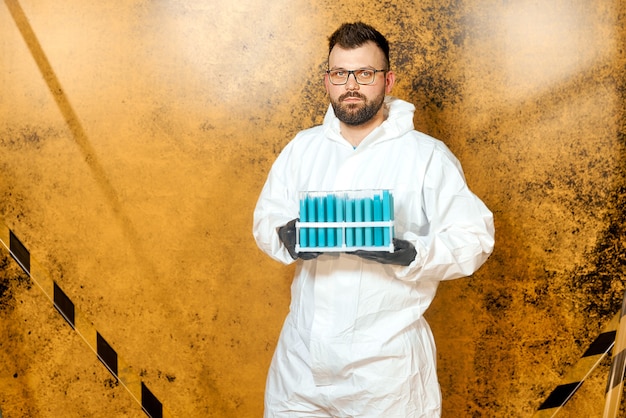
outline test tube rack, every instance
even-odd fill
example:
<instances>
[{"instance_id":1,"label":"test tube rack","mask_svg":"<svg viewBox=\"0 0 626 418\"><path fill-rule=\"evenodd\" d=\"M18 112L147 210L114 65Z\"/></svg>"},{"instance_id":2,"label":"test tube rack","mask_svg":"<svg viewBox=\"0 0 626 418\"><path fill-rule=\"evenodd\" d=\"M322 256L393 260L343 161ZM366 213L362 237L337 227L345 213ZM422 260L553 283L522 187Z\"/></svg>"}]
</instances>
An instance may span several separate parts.
<instances>
[{"instance_id":1,"label":"test tube rack","mask_svg":"<svg viewBox=\"0 0 626 418\"><path fill-rule=\"evenodd\" d=\"M296 252L348 252L357 250L380 251L394 252L393 239L395 234L394 225L394 213L393 194L388 190L361 190L341 192L301 192L299 197L300 209L300 217L296 225Z\"/></svg>"}]
</instances>

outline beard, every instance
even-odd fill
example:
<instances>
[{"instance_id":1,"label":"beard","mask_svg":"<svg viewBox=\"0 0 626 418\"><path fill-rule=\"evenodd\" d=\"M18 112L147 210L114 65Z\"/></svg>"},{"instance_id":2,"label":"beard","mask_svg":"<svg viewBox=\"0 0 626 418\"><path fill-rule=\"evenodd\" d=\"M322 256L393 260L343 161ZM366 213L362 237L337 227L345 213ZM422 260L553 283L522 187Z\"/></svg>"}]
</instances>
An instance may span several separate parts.
<instances>
[{"instance_id":1,"label":"beard","mask_svg":"<svg viewBox=\"0 0 626 418\"><path fill-rule=\"evenodd\" d=\"M368 100L365 96L357 92L349 92L340 96L337 101L331 100L331 104L334 110L336 117L342 122L348 125L355 126L361 125L369 121L375 116L384 104L385 94L374 97L372 101ZM364 101L361 103L350 103L346 104L342 101L348 97L358 97Z\"/></svg>"}]
</instances>

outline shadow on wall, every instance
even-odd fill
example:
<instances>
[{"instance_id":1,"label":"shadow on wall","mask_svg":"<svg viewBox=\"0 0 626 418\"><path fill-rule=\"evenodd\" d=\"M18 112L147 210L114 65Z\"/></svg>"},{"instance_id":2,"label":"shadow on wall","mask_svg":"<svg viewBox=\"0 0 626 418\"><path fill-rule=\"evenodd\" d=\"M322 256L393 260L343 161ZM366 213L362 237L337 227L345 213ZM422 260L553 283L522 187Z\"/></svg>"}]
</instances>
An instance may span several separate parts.
<instances>
[{"instance_id":1,"label":"shadow on wall","mask_svg":"<svg viewBox=\"0 0 626 418\"><path fill-rule=\"evenodd\" d=\"M147 275L155 277L155 270L146 254L140 239L130 220L124 211L117 193L109 180L106 172L99 161L86 133L50 63L19 2L12 0L4 0L10 13L43 77L50 92L56 103L75 142L91 172L95 180L102 190L119 222L121 227L144 268Z\"/></svg>"}]
</instances>

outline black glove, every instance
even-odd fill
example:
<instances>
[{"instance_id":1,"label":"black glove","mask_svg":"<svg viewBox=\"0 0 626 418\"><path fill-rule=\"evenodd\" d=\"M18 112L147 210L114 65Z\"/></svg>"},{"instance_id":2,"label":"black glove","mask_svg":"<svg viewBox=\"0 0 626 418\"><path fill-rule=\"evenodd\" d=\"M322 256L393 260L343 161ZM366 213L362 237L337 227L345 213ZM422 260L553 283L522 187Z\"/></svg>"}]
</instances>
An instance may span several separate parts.
<instances>
[{"instance_id":1,"label":"black glove","mask_svg":"<svg viewBox=\"0 0 626 418\"><path fill-rule=\"evenodd\" d=\"M279 238L283 244L284 244L292 258L294 259L300 258L304 260L311 260L316 258L323 253L319 252L299 252L299 253L295 251L296 239L296 229L295 224L299 219L297 218L290 221L285 225L279 228L278 231Z\"/></svg>"},{"instance_id":2,"label":"black glove","mask_svg":"<svg viewBox=\"0 0 626 418\"><path fill-rule=\"evenodd\" d=\"M413 244L408 241L395 238L393 239L394 249L393 253L386 251L375 251L357 250L351 253L363 258L385 264L392 264L406 266L410 265L415 258L417 253Z\"/></svg>"}]
</instances>

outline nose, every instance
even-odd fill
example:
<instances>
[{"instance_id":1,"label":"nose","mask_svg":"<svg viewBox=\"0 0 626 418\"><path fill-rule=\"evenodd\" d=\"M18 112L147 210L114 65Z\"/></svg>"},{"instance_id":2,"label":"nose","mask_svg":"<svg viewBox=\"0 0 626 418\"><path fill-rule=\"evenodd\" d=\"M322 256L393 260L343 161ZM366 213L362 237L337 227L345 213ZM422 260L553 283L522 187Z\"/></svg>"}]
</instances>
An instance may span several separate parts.
<instances>
[{"instance_id":1,"label":"nose","mask_svg":"<svg viewBox=\"0 0 626 418\"><path fill-rule=\"evenodd\" d=\"M356 75L352 72L348 73L348 78L346 82L346 89L350 90L354 90L359 88L359 84L356 80Z\"/></svg>"}]
</instances>

